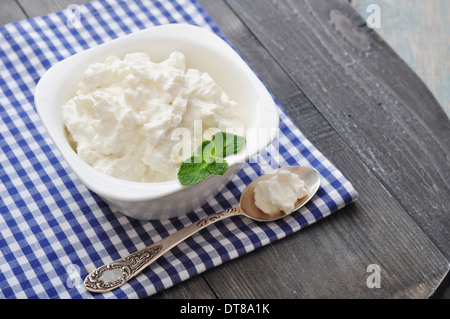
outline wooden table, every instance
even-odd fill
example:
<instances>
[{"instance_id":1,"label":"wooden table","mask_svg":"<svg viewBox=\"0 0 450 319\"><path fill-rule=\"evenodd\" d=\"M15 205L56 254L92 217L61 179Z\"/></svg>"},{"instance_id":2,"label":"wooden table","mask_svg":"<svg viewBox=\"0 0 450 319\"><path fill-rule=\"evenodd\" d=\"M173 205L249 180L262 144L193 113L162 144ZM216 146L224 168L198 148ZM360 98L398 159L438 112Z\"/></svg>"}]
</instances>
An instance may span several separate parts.
<instances>
[{"instance_id":1,"label":"wooden table","mask_svg":"<svg viewBox=\"0 0 450 319\"><path fill-rule=\"evenodd\" d=\"M375 30L409 66L413 69L434 95L448 116L450 116L450 82L448 78L450 71L450 39L448 21L450 14L450 1L396 0L351 0L352 5L364 19L368 18L372 12L369 6L375 4L379 7L380 17L380 27Z\"/></svg>"},{"instance_id":2,"label":"wooden table","mask_svg":"<svg viewBox=\"0 0 450 319\"><path fill-rule=\"evenodd\" d=\"M313 0L199 0L230 41L261 78L307 137L348 177L360 194L358 201L335 214L293 235L208 271L158 294L153 298L421 298L438 297L448 285L450 261L450 122L430 92L415 74L362 19L347 1ZM0 2L0 24L65 9L69 4L87 2L71 0L10 0ZM376 272L370 265L378 265L380 272L380 288L369 287Z\"/></svg>"}]
</instances>

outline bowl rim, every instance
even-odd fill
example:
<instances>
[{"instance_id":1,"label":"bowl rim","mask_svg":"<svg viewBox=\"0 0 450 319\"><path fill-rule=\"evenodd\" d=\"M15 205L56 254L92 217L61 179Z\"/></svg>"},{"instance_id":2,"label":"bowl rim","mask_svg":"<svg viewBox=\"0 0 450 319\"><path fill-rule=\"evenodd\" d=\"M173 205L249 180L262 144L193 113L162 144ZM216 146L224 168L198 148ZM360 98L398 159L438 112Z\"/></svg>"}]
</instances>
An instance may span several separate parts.
<instances>
[{"instance_id":1,"label":"bowl rim","mask_svg":"<svg viewBox=\"0 0 450 319\"><path fill-rule=\"evenodd\" d=\"M213 32L198 26L181 23L175 23L150 27L117 38L87 49L58 62L46 71L37 84L34 99L37 112L48 134L66 162L73 172L87 188L100 196L115 200L133 202L161 198L192 186L183 186L176 180L164 182L149 183L129 181L110 176L97 170L82 160L68 144L67 138L59 135L58 130L47 118L48 113L56 107L51 101L55 96L52 92L52 83L60 77L61 72L67 65L79 62L86 58L119 42L132 38L169 36L174 37L183 37L183 40L190 39L197 39L201 37L203 45L220 48L233 63L237 63L246 77L250 80L257 91L260 101L259 108L263 107L265 112L259 112L263 126L255 128L268 129L265 141L259 141L258 145L251 145L247 142L246 150L226 158L229 165L240 165L263 150L273 141L279 128L279 118L278 109L271 95L261 81L236 51L227 43Z\"/></svg>"}]
</instances>

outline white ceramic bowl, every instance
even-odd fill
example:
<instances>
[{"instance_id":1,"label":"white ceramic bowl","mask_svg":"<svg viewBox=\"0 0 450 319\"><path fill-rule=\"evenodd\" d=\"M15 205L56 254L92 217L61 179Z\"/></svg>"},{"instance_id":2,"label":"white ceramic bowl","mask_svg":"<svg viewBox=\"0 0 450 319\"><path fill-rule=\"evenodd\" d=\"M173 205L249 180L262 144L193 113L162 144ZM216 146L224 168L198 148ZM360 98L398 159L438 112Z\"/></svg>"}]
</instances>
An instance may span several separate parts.
<instances>
[{"instance_id":1,"label":"white ceramic bowl","mask_svg":"<svg viewBox=\"0 0 450 319\"><path fill-rule=\"evenodd\" d=\"M49 135L76 176L91 190L97 194L114 209L130 217L138 219L166 219L183 215L204 204L209 197L218 193L241 167L246 160L263 150L273 139L278 128L279 120L278 112L272 97L258 78L234 50L223 40L211 32L196 26L181 24L170 24L142 30L105 43L74 55L56 64L45 73L37 85L35 92L35 104L39 115ZM69 145L60 113L62 105L75 95L78 82L82 82L82 74L89 65L95 62L103 62L106 57L113 55L121 57L128 53L139 51L148 53L153 61L161 61L168 57L175 50L182 52L186 57L187 67L207 71L229 96L241 105L248 130L246 151L226 158L230 168L223 176L212 175L197 185L183 187L177 180L159 183L142 183L123 180L106 175L96 170L84 162Z\"/></svg>"}]
</instances>

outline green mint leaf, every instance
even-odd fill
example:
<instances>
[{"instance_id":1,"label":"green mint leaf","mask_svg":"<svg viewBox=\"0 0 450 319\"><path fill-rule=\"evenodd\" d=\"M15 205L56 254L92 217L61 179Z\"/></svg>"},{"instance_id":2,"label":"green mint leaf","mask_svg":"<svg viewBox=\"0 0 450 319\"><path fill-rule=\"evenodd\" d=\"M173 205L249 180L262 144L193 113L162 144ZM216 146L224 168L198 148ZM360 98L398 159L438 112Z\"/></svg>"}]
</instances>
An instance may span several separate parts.
<instances>
[{"instance_id":1,"label":"green mint leaf","mask_svg":"<svg viewBox=\"0 0 450 319\"><path fill-rule=\"evenodd\" d=\"M228 169L228 164L225 160L221 159L217 162L213 162L209 164L208 163L207 169L209 173L217 175L223 175Z\"/></svg>"},{"instance_id":2,"label":"green mint leaf","mask_svg":"<svg viewBox=\"0 0 450 319\"><path fill-rule=\"evenodd\" d=\"M213 136L212 140L216 147L216 153L215 151L217 157L221 157L223 158L229 155L235 154L241 151L245 147L246 141L245 137L244 137L229 133L219 132Z\"/></svg>"},{"instance_id":3,"label":"green mint leaf","mask_svg":"<svg viewBox=\"0 0 450 319\"><path fill-rule=\"evenodd\" d=\"M219 132L214 135L211 141L205 141L198 147L196 155L191 157L181 164L178 174L178 179L182 185L193 185L199 183L211 174L222 175L228 170L228 164L224 158L229 155L237 153L244 149L246 142L246 138L229 133Z\"/></svg>"},{"instance_id":4,"label":"green mint leaf","mask_svg":"<svg viewBox=\"0 0 450 319\"><path fill-rule=\"evenodd\" d=\"M203 161L207 162L205 163L210 163L214 161L215 151L215 144L211 141L203 141L201 145L198 147L197 152L197 156L201 157Z\"/></svg>"},{"instance_id":5,"label":"green mint leaf","mask_svg":"<svg viewBox=\"0 0 450 319\"><path fill-rule=\"evenodd\" d=\"M192 185L196 184L200 182L210 175L210 173L207 168L209 164L201 160L199 157L193 156L182 163L178 172L178 179L182 185Z\"/></svg>"}]
</instances>

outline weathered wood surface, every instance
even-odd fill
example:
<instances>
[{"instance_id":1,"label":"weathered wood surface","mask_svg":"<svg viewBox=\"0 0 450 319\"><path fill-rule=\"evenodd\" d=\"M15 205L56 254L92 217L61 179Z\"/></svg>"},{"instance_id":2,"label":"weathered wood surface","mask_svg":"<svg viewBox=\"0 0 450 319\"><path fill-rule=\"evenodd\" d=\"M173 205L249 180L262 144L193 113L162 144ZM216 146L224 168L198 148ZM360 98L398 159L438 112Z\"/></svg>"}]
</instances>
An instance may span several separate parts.
<instances>
[{"instance_id":1,"label":"weathered wood surface","mask_svg":"<svg viewBox=\"0 0 450 319\"><path fill-rule=\"evenodd\" d=\"M434 242L446 255L450 256L450 224L448 195L450 191L448 183L450 179L450 123L442 109L425 86L405 63L399 59L387 45L371 30L365 27L362 19L346 2L330 1L277 1L263 0L258 2L244 1L230 1L235 11L281 66L348 144L420 226L428 232L435 234ZM273 12L279 13L284 19L274 19ZM419 191L426 193L427 197L417 196Z\"/></svg>"},{"instance_id":2,"label":"weathered wood surface","mask_svg":"<svg viewBox=\"0 0 450 319\"><path fill-rule=\"evenodd\" d=\"M265 83L305 134L351 181L360 193L359 200L338 213L286 238L222 265L158 294L154 298L425 298L434 296L437 289L445 288L443 283L449 271L450 243L449 151L450 123L428 89L396 54L371 30L366 27L363 20L346 1L199 0L222 31ZM20 0L9 4L20 8L25 18L65 9L69 4L87 2L68 0ZM367 268L371 263L381 266L381 289L371 289L366 286Z\"/></svg>"},{"instance_id":3,"label":"weathered wood surface","mask_svg":"<svg viewBox=\"0 0 450 319\"><path fill-rule=\"evenodd\" d=\"M366 19L373 11L366 12L368 5L375 4L380 7L380 28L374 29L416 73L424 82L434 95L450 118L450 34L450 28L448 24L450 13L450 1L444 0L425 1L421 0L351 0L352 6Z\"/></svg>"}]
</instances>

